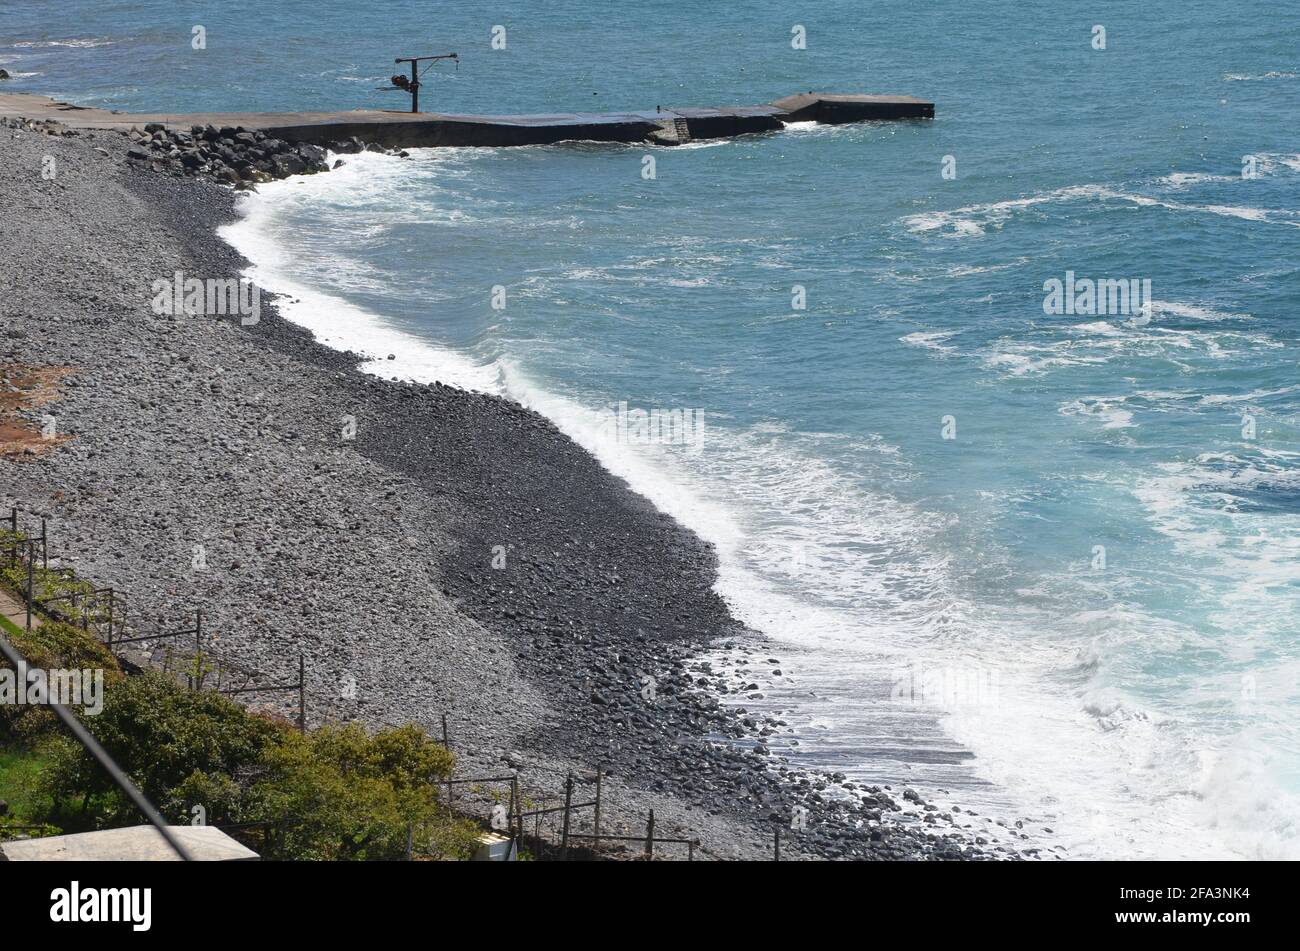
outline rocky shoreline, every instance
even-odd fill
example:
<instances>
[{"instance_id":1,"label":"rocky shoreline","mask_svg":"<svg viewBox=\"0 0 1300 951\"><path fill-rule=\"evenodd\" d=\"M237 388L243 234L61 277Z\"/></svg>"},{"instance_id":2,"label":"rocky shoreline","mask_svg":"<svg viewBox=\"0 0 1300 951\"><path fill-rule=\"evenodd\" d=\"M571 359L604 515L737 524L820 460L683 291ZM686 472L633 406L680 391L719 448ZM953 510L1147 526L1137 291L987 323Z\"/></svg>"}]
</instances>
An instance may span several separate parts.
<instances>
[{"instance_id":1,"label":"rocky shoreline","mask_svg":"<svg viewBox=\"0 0 1300 951\"><path fill-rule=\"evenodd\" d=\"M759 636L737 624L713 590L717 561L710 547L638 496L541 416L503 398L383 380L359 372L357 356L326 349L263 303L259 321L246 327L228 317L155 314L150 282L176 273L235 278L246 264L214 231L237 216L235 185L327 165L327 158L218 130L129 134L0 127L0 213L7 252L0 266L0 364L71 367L52 412L65 442L32 458L3 461L5 502L48 516L58 556L87 576L129 592L136 611L151 618L203 606L226 651L254 668L280 674L303 651L313 698L325 698L329 715L379 723L419 722L435 733L444 712L466 775L516 768L539 796L556 796L568 771L606 770L606 830L640 832L647 809L655 809L661 834L697 836L717 858L768 858L775 830L783 829L783 858L953 859L1022 857L1014 846L977 844L966 814L925 803L918 794L792 771L767 753L762 740L785 725L717 702L718 677L698 655L721 639L733 641L759 664L779 663ZM52 156L57 176L41 177Z\"/></svg>"},{"instance_id":2,"label":"rocky shoreline","mask_svg":"<svg viewBox=\"0 0 1300 951\"><path fill-rule=\"evenodd\" d=\"M301 174L313 174L339 167L346 160L336 157L332 163L326 161L328 153L351 154L368 151L407 156L405 150L391 150L373 143L365 143L355 137L332 143L328 149L308 143L292 143L269 136L265 132L238 127L192 126L189 131L171 130L159 123L149 123L141 129L132 129L125 134L136 145L126 153L129 162L153 171L206 179L244 190L257 184Z\"/></svg>"}]
</instances>

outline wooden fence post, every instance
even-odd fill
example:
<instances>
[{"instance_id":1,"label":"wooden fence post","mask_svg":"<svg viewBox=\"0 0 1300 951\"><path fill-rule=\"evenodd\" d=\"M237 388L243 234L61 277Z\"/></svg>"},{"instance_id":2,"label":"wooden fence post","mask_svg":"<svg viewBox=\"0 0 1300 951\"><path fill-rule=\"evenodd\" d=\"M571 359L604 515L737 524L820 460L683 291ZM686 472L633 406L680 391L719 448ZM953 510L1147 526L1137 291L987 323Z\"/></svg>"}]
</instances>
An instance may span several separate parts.
<instances>
[{"instance_id":1,"label":"wooden fence post","mask_svg":"<svg viewBox=\"0 0 1300 951\"><path fill-rule=\"evenodd\" d=\"M647 827L645 850L645 856L647 860L652 860L653 856L654 831L655 827L655 818L654 811L652 808L649 812Z\"/></svg>"},{"instance_id":2,"label":"wooden fence post","mask_svg":"<svg viewBox=\"0 0 1300 951\"><path fill-rule=\"evenodd\" d=\"M516 772L512 777L512 801L514 806L517 832L517 838L521 843L524 833L522 801L520 794L518 779L518 775ZM517 844L516 848L521 847Z\"/></svg>"},{"instance_id":3,"label":"wooden fence post","mask_svg":"<svg viewBox=\"0 0 1300 951\"><path fill-rule=\"evenodd\" d=\"M301 733L305 734L306 730L305 680L305 661L303 653L300 650L299 665L299 680L298 684L299 700L299 707L298 726Z\"/></svg>"},{"instance_id":4,"label":"wooden fence post","mask_svg":"<svg viewBox=\"0 0 1300 951\"><path fill-rule=\"evenodd\" d=\"M201 690L202 670L202 609L196 609L196 627L195 631L196 643L196 655L194 669L193 687L195 691Z\"/></svg>"},{"instance_id":5,"label":"wooden fence post","mask_svg":"<svg viewBox=\"0 0 1300 951\"><path fill-rule=\"evenodd\" d=\"M27 597L26 598L26 630L30 632L32 624L32 600L34 596L34 571L35 551L34 542L29 542L28 547Z\"/></svg>"},{"instance_id":6,"label":"wooden fence post","mask_svg":"<svg viewBox=\"0 0 1300 951\"><path fill-rule=\"evenodd\" d=\"M563 817L561 849L561 861L567 861L568 853L568 843L570 827L570 810L574 781L572 772L566 777L565 790L565 803Z\"/></svg>"},{"instance_id":7,"label":"wooden fence post","mask_svg":"<svg viewBox=\"0 0 1300 951\"><path fill-rule=\"evenodd\" d=\"M780 862L780 829L778 826L774 831L774 862Z\"/></svg>"},{"instance_id":8,"label":"wooden fence post","mask_svg":"<svg viewBox=\"0 0 1300 951\"><path fill-rule=\"evenodd\" d=\"M603 764L598 766L596 773L596 786L594 820L594 836L593 841L598 849L599 846L601 831L602 787Z\"/></svg>"}]
</instances>

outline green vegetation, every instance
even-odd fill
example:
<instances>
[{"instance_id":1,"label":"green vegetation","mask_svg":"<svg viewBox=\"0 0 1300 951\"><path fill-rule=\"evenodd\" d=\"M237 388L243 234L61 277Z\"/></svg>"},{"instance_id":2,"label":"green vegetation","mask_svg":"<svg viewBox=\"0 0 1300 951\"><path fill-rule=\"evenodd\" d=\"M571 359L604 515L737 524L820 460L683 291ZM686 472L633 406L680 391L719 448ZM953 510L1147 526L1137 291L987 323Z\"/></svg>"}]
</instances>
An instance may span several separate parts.
<instances>
[{"instance_id":1,"label":"green vegetation","mask_svg":"<svg viewBox=\"0 0 1300 951\"><path fill-rule=\"evenodd\" d=\"M49 757L28 749L0 750L0 789L7 806L7 814L0 818L0 839L7 837L6 830L29 837L59 833L57 827L46 824L43 819L49 812L49 800L40 791L40 776L49 764Z\"/></svg>"},{"instance_id":2,"label":"green vegetation","mask_svg":"<svg viewBox=\"0 0 1300 951\"><path fill-rule=\"evenodd\" d=\"M327 726L304 736L278 720L253 714L217 693L189 691L164 675L148 673L130 678L107 692L103 713L87 720L87 726L171 822L188 823L200 806L206 823L257 828L256 845L265 858L341 860L398 859L405 855L409 825L415 854L440 858L466 858L478 832L473 823L453 817L439 803L437 782L446 780L455 764L452 755L413 725L369 735L359 725ZM93 760L76 744L61 737L50 741L50 767L43 772L41 788L52 804L51 819L68 828L99 828L138 822L133 809Z\"/></svg>"},{"instance_id":3,"label":"green vegetation","mask_svg":"<svg viewBox=\"0 0 1300 951\"><path fill-rule=\"evenodd\" d=\"M439 800L439 785L453 773L454 757L414 725L369 734L358 724L330 725L303 736L281 719L253 713L218 692L189 690L172 677L154 672L128 678L96 635L73 624L48 620L29 633L0 618L5 635L33 666L105 670L103 710L82 721L169 821L234 827L236 836L270 859L376 860L404 858L410 842L415 857L466 858L476 845L477 825L454 815ZM9 816L0 818L0 838L71 832L138 824L142 819L87 751L65 734L48 708L0 706L0 797L9 803Z\"/></svg>"},{"instance_id":4,"label":"green vegetation","mask_svg":"<svg viewBox=\"0 0 1300 951\"><path fill-rule=\"evenodd\" d=\"M79 578L70 569L34 567L32 573L32 587L37 602L44 604L57 604L60 612L72 622L79 622L85 617L94 620L95 586L91 583ZM0 583L14 592L26 593L28 578L28 568L20 559L11 564L0 564ZM5 538L13 539L13 534L6 529L0 532L0 551L5 551L4 544Z\"/></svg>"},{"instance_id":5,"label":"green vegetation","mask_svg":"<svg viewBox=\"0 0 1300 951\"><path fill-rule=\"evenodd\" d=\"M1 616L0 627L10 642L33 667L104 670L105 691L125 678L116 660L104 645L91 633L70 624L43 619L43 623L29 631L24 630ZM55 727L55 718L47 708L35 706L0 705L0 744L15 745L19 748L31 745ZM10 669L10 665L0 657L0 669ZM0 784L0 799L5 787Z\"/></svg>"}]
</instances>

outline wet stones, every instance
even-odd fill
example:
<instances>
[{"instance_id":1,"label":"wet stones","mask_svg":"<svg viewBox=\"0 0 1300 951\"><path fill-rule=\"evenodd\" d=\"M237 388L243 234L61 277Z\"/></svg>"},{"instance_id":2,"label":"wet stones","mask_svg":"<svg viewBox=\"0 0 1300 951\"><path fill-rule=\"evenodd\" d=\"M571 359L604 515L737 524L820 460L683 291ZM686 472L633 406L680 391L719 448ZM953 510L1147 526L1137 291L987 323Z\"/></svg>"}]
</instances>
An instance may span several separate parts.
<instances>
[{"instance_id":1,"label":"wet stones","mask_svg":"<svg viewBox=\"0 0 1300 951\"><path fill-rule=\"evenodd\" d=\"M312 174L329 170L328 150L310 143L294 143L269 136L263 131L229 126L193 125L187 130L171 130L161 123L148 123L142 130L133 128L126 134L134 146L127 154L128 162L158 172L205 179L240 188L247 188L259 183L301 174ZM353 154L363 151L390 152L381 146L354 138L332 144L332 151Z\"/></svg>"}]
</instances>

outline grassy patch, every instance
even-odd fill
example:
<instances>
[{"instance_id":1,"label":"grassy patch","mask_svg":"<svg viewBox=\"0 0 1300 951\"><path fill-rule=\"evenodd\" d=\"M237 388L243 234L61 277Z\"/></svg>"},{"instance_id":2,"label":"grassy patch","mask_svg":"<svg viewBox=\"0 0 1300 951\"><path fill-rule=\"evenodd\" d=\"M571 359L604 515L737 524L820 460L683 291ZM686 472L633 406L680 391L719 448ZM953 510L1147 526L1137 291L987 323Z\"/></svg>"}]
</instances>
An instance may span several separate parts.
<instances>
[{"instance_id":1,"label":"grassy patch","mask_svg":"<svg viewBox=\"0 0 1300 951\"><path fill-rule=\"evenodd\" d=\"M55 834L62 829L44 822L51 812L51 799L41 791L40 775L52 764L49 755L41 749L11 748L0 750L0 796L8 805L8 814L0 819L0 839ZM28 827L40 824L40 829L12 827Z\"/></svg>"},{"instance_id":2,"label":"grassy patch","mask_svg":"<svg viewBox=\"0 0 1300 951\"><path fill-rule=\"evenodd\" d=\"M21 639L25 633L24 630L12 622L6 617L0 614L0 627L7 635Z\"/></svg>"}]
</instances>

